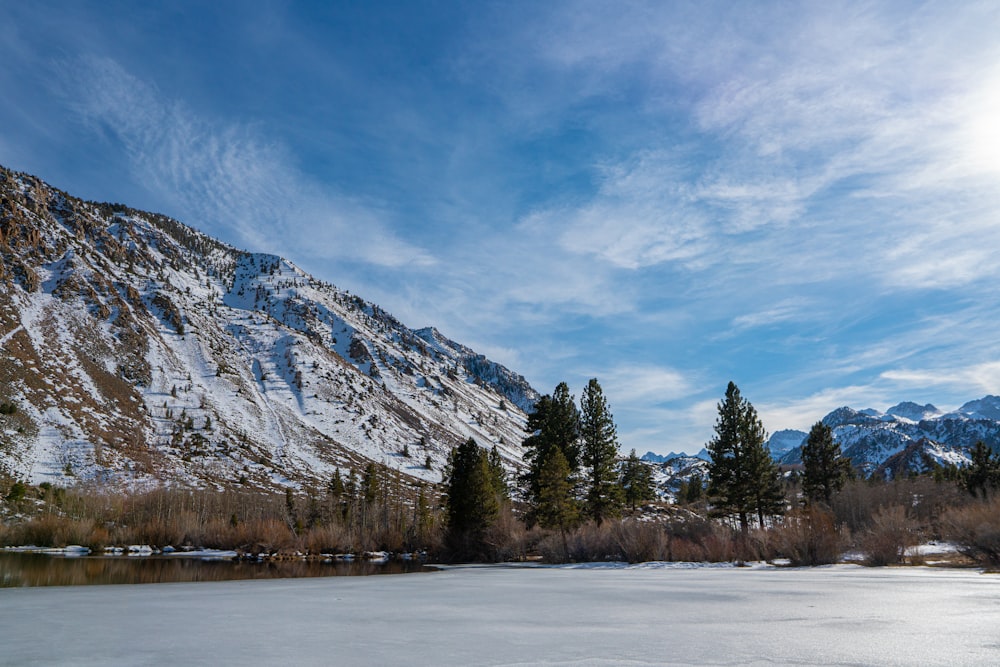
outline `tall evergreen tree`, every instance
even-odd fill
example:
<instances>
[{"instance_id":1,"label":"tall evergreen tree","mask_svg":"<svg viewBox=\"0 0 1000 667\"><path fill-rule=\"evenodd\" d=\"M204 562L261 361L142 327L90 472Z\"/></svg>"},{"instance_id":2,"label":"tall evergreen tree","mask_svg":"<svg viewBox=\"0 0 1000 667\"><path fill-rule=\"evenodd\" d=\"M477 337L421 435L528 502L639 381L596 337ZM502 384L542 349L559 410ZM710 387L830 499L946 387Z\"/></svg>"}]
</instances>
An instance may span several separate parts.
<instances>
[{"instance_id":1,"label":"tall evergreen tree","mask_svg":"<svg viewBox=\"0 0 1000 667\"><path fill-rule=\"evenodd\" d=\"M624 492L624 501L635 512L638 503L656 498L651 468L637 456L636 452L633 448L629 455L623 462L621 468L621 486Z\"/></svg>"},{"instance_id":2,"label":"tall evergreen tree","mask_svg":"<svg viewBox=\"0 0 1000 667\"><path fill-rule=\"evenodd\" d=\"M570 468L560 448L552 447L542 463L540 474L540 494L531 513L531 519L543 528L558 529L562 537L564 553L568 555L567 533L579 521L579 508L573 493Z\"/></svg>"},{"instance_id":3,"label":"tall evergreen tree","mask_svg":"<svg viewBox=\"0 0 1000 667\"><path fill-rule=\"evenodd\" d=\"M802 447L801 456L804 469L801 482L803 493L808 503L813 504L821 502L829 506L835 493L840 491L851 473L850 460L842 456L839 443L834 441L831 427L820 421L813 425L806 441Z\"/></svg>"},{"instance_id":4,"label":"tall evergreen tree","mask_svg":"<svg viewBox=\"0 0 1000 667\"><path fill-rule=\"evenodd\" d=\"M368 505L372 505L382 496L382 491L378 466L373 462L368 462L364 470L361 483L362 495L364 502Z\"/></svg>"},{"instance_id":5,"label":"tall evergreen tree","mask_svg":"<svg viewBox=\"0 0 1000 667\"><path fill-rule=\"evenodd\" d=\"M749 530L750 517L756 514L761 526L767 516L779 513L783 510L783 496L778 472L765 442L766 432L753 406L741 396L735 383L729 382L724 400L717 405L719 414L715 427L716 434L707 446L710 455L708 496L713 507L711 512L716 516L734 516L738 519L741 531L745 535Z\"/></svg>"},{"instance_id":6,"label":"tall evergreen tree","mask_svg":"<svg viewBox=\"0 0 1000 667\"><path fill-rule=\"evenodd\" d=\"M580 417L567 384L563 382L558 385L552 395L544 395L536 403L533 411L528 417L526 431L530 434L522 443L525 449L524 458L528 468L521 479L526 488L529 501L536 504L540 493L540 481L542 466L553 449L559 449L567 463L571 476L578 472L580 457Z\"/></svg>"},{"instance_id":7,"label":"tall evergreen tree","mask_svg":"<svg viewBox=\"0 0 1000 667\"><path fill-rule=\"evenodd\" d=\"M489 559L493 556L487 540L489 530L497 521L500 508L500 491L495 487L496 475L490 464L489 455L472 438L451 451L446 472L445 486L446 490L446 543L455 558L480 560Z\"/></svg>"},{"instance_id":8,"label":"tall evergreen tree","mask_svg":"<svg viewBox=\"0 0 1000 667\"><path fill-rule=\"evenodd\" d=\"M618 446L616 428L599 381L595 378L590 380L581 397L580 426L582 444L581 455L585 478L585 510L587 517L601 524L604 519L620 515L624 495L618 477Z\"/></svg>"},{"instance_id":9,"label":"tall evergreen tree","mask_svg":"<svg viewBox=\"0 0 1000 667\"><path fill-rule=\"evenodd\" d=\"M683 501L688 504L696 503L702 499L704 492L704 482L701 474L694 474L688 480L684 488Z\"/></svg>"}]
</instances>

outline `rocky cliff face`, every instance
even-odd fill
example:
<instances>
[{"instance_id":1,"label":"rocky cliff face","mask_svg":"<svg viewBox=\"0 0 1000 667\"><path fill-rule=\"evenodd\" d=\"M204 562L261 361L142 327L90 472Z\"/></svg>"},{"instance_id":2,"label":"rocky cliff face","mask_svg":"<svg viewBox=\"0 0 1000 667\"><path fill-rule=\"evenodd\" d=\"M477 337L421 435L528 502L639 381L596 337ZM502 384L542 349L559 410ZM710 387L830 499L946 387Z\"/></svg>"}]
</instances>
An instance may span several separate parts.
<instances>
[{"instance_id":1,"label":"rocky cliff face","mask_svg":"<svg viewBox=\"0 0 1000 667\"><path fill-rule=\"evenodd\" d=\"M496 446L512 468L520 464L525 413L539 396L522 377L430 329L412 331L376 305L311 277L283 258L240 251L169 218L116 205L80 201L30 176L0 169L0 401L13 407L0 414L0 474L62 484L82 481L124 486L173 483L224 487L237 484L265 487L324 483L336 469L356 468L374 460L414 478L438 480L449 448L472 436L481 446Z\"/></svg>"}]
</instances>

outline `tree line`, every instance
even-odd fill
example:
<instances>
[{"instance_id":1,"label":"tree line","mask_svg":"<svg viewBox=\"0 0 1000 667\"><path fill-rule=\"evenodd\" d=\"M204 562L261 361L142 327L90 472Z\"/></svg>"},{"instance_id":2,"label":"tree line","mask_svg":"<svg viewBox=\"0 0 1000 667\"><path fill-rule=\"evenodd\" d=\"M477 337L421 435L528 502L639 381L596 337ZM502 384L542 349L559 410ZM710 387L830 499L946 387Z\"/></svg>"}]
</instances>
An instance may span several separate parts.
<instances>
[{"instance_id":1,"label":"tree line","mask_svg":"<svg viewBox=\"0 0 1000 667\"><path fill-rule=\"evenodd\" d=\"M489 532L504 512L510 512L513 482L525 504L524 523L557 532L565 555L569 553L568 536L583 524L598 525L621 516L624 510L656 497L651 467L638 458L634 450L623 460L619 455L616 428L606 399L597 378L588 382L577 405L566 383L560 383L551 395L541 396L528 417L524 447L524 473L509 481L495 449L488 453L471 439L453 452L445 480L446 542L455 558L488 559L497 539ZM731 381L718 406L713 438L706 445L709 455L707 486L697 477L682 486L678 502L703 502L708 517L731 526L737 539L745 540L753 529L806 529L806 540L819 539L809 531L835 531L831 517L836 497L855 476L850 460L843 455L830 427L821 421L814 424L802 446L802 469L790 475L782 472L771 456L765 430L756 410ZM933 471L934 479L953 479L972 496L988 500L1000 487L1000 458L981 442L972 451L972 463L963 470L938 468Z\"/></svg>"}]
</instances>

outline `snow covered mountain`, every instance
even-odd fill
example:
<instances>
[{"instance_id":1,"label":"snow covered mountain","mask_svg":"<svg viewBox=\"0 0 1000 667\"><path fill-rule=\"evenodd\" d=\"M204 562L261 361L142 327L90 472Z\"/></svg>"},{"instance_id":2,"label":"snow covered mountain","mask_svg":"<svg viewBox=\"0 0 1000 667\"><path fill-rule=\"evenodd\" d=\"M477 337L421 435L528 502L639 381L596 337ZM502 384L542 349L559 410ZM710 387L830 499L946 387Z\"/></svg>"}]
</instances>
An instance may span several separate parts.
<instances>
[{"instance_id":1,"label":"snow covered mountain","mask_svg":"<svg viewBox=\"0 0 1000 667\"><path fill-rule=\"evenodd\" d=\"M709 461L707 457L682 455L676 456L664 462L653 465L653 477L655 486L660 497L672 502L676 502L683 485L691 483L696 477L700 483L707 483L709 467Z\"/></svg>"},{"instance_id":2,"label":"snow covered mountain","mask_svg":"<svg viewBox=\"0 0 1000 667\"><path fill-rule=\"evenodd\" d=\"M843 453L867 475L893 476L910 472L923 472L931 465L952 465L963 466L969 462L969 451L980 439L996 451L1000 451L1000 396L987 396L967 403L957 410L946 414L930 404L922 406L909 402L900 403L883 413L875 409L858 410L848 407L838 408L823 418L823 422L832 428L834 439L840 443ZM781 458L781 463L792 464L801 462L801 447L797 447Z\"/></svg>"},{"instance_id":3,"label":"snow covered mountain","mask_svg":"<svg viewBox=\"0 0 1000 667\"><path fill-rule=\"evenodd\" d=\"M685 453L670 452L668 455L660 455L648 450L640 459L651 463L667 463L675 459L688 457L695 458L699 458L706 461L710 460L710 455L705 447L700 450L700 451L693 455L689 455Z\"/></svg>"},{"instance_id":4,"label":"snow covered mountain","mask_svg":"<svg viewBox=\"0 0 1000 667\"><path fill-rule=\"evenodd\" d=\"M779 460L790 451L802 445L808 434L802 431L790 429L777 431L772 434L767 443L772 456L775 460Z\"/></svg>"},{"instance_id":5,"label":"snow covered mountain","mask_svg":"<svg viewBox=\"0 0 1000 667\"><path fill-rule=\"evenodd\" d=\"M122 206L81 201L33 177L0 168L0 404L0 474L63 485L85 480L122 487L174 483L223 487L234 485L264 487L325 484L333 473L377 461L399 470L410 479L438 480L449 448L472 436L482 446L496 446L512 468L520 465L525 412L539 396L524 378L430 329L411 330L374 304L312 277L281 257L240 251L167 217Z\"/></svg>"}]
</instances>

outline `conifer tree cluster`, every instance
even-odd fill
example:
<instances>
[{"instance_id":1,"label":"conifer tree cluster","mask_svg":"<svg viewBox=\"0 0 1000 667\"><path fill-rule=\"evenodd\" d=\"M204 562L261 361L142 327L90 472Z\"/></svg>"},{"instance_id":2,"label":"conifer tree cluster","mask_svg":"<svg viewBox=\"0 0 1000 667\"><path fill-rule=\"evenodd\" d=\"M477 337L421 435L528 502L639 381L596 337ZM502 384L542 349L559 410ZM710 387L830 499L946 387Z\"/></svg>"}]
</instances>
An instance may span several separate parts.
<instances>
[{"instance_id":1,"label":"conifer tree cluster","mask_svg":"<svg viewBox=\"0 0 1000 667\"><path fill-rule=\"evenodd\" d=\"M489 453L471 438L450 452L445 482L446 527L445 542L453 558L461 560L492 560L494 556L494 546L490 539L490 530L498 521L502 507L509 495L499 454L495 448Z\"/></svg>"},{"instance_id":2,"label":"conifer tree cluster","mask_svg":"<svg viewBox=\"0 0 1000 667\"><path fill-rule=\"evenodd\" d=\"M777 468L766 444L766 433L755 409L741 394L735 383L729 382L724 400L718 404L718 416L715 427L715 435L706 447L711 455L708 493L713 515L720 517L736 517L742 534L748 534L751 518L756 517L760 525L764 527L766 518L783 513L784 497Z\"/></svg>"},{"instance_id":3,"label":"conifer tree cluster","mask_svg":"<svg viewBox=\"0 0 1000 667\"><path fill-rule=\"evenodd\" d=\"M637 503L654 496L650 469L632 453L631 458L620 464L616 426L601 386L596 378L587 383L577 407L566 383L559 383L552 395L544 395L537 401L527 423L528 435L523 442L528 469L521 478L530 506L528 521L546 528L558 529L563 535L582 520L598 522L619 516L627 501L634 510Z\"/></svg>"}]
</instances>

